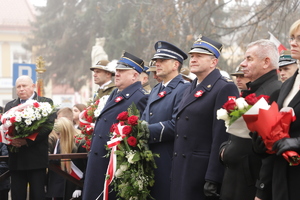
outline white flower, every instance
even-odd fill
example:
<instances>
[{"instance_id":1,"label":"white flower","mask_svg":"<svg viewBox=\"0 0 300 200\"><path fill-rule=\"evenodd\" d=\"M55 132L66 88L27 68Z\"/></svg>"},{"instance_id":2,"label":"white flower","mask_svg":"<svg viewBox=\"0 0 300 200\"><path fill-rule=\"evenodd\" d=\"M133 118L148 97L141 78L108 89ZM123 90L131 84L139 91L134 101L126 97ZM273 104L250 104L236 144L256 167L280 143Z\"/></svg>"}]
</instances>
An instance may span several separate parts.
<instances>
[{"instance_id":1,"label":"white flower","mask_svg":"<svg viewBox=\"0 0 300 200\"><path fill-rule=\"evenodd\" d=\"M120 168L122 171L126 171L128 168L128 166L123 164L121 166L120 164Z\"/></svg>"},{"instance_id":2,"label":"white flower","mask_svg":"<svg viewBox=\"0 0 300 200\"><path fill-rule=\"evenodd\" d=\"M221 108L217 110L217 119L220 120L220 119L225 121L229 121L230 120L227 110L223 108Z\"/></svg>"},{"instance_id":3,"label":"white flower","mask_svg":"<svg viewBox=\"0 0 300 200\"><path fill-rule=\"evenodd\" d=\"M15 120L17 121L15 122L21 122L22 119L20 115L16 116Z\"/></svg>"},{"instance_id":4,"label":"white flower","mask_svg":"<svg viewBox=\"0 0 300 200\"><path fill-rule=\"evenodd\" d=\"M138 199L135 195L134 197L130 197L130 199L128 200L138 200Z\"/></svg>"},{"instance_id":5,"label":"white flower","mask_svg":"<svg viewBox=\"0 0 300 200\"><path fill-rule=\"evenodd\" d=\"M33 122L29 119L26 119L25 121L26 125L31 125L32 123Z\"/></svg>"},{"instance_id":6,"label":"white flower","mask_svg":"<svg viewBox=\"0 0 300 200\"><path fill-rule=\"evenodd\" d=\"M115 172L115 177L118 178L122 176L123 174L123 170L119 169Z\"/></svg>"},{"instance_id":7,"label":"white flower","mask_svg":"<svg viewBox=\"0 0 300 200\"><path fill-rule=\"evenodd\" d=\"M138 180L137 183L139 187L139 190L142 191L143 189L143 181L142 180Z\"/></svg>"},{"instance_id":8,"label":"white flower","mask_svg":"<svg viewBox=\"0 0 300 200\"><path fill-rule=\"evenodd\" d=\"M239 98L235 100L237 106L239 110L242 110L248 107L249 106L247 102L246 102L244 98Z\"/></svg>"},{"instance_id":9,"label":"white flower","mask_svg":"<svg viewBox=\"0 0 300 200\"><path fill-rule=\"evenodd\" d=\"M94 112L94 116L97 118L100 114L100 110L96 109Z\"/></svg>"},{"instance_id":10,"label":"white flower","mask_svg":"<svg viewBox=\"0 0 300 200\"><path fill-rule=\"evenodd\" d=\"M136 154L132 151L130 151L126 156L127 159L129 163L134 164L133 158L135 155Z\"/></svg>"},{"instance_id":11,"label":"white flower","mask_svg":"<svg viewBox=\"0 0 300 200\"><path fill-rule=\"evenodd\" d=\"M49 116L48 115L47 111L43 110L41 114L42 114L43 117Z\"/></svg>"},{"instance_id":12,"label":"white flower","mask_svg":"<svg viewBox=\"0 0 300 200\"><path fill-rule=\"evenodd\" d=\"M42 116L40 116L42 115L38 113L37 115L36 113L36 119L39 120L40 120Z\"/></svg>"}]
</instances>

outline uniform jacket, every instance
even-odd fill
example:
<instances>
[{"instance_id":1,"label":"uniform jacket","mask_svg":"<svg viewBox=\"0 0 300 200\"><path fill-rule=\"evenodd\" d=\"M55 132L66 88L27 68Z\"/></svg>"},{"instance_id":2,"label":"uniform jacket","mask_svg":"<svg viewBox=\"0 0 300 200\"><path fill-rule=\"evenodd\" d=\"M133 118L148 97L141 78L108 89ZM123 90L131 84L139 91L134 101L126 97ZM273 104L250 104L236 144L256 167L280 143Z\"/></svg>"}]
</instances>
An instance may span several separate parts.
<instances>
[{"instance_id":1,"label":"uniform jacket","mask_svg":"<svg viewBox=\"0 0 300 200\"><path fill-rule=\"evenodd\" d=\"M151 190L151 195L157 200L166 200L170 199L170 182L171 164L175 134L175 117L178 111L178 107L183 95L184 91L191 84L183 80L182 75L178 75L170 82L164 90L166 93L162 98L157 94L161 92L162 83L157 84L153 89L149 97L148 101L147 106L141 118L149 123L150 137L149 141L150 145L149 146L153 153L156 153L160 155L160 157L155 159L157 165L157 169L155 169L155 183Z\"/></svg>"},{"instance_id":2,"label":"uniform jacket","mask_svg":"<svg viewBox=\"0 0 300 200\"><path fill-rule=\"evenodd\" d=\"M95 95L94 102L101 98L102 97L106 95L110 95L111 93L116 87L114 83L115 82L111 82L111 83L107 85L102 89L99 88L97 92L97 95Z\"/></svg>"},{"instance_id":3,"label":"uniform jacket","mask_svg":"<svg viewBox=\"0 0 300 200\"><path fill-rule=\"evenodd\" d=\"M205 198L203 191L204 185L206 180L218 183L222 182L224 168L220 162L218 156L219 148L222 142L226 141L228 137L225 128L224 120L217 120L216 113L230 97L239 95L239 92L235 84L230 80L222 77L218 69L214 69L198 86L196 78L185 92L181 101L175 123L175 128L176 134L175 138L173 160L172 164L171 195L171 200L181 200L185 199L192 200L204 200Z\"/></svg>"},{"instance_id":4,"label":"uniform jacket","mask_svg":"<svg viewBox=\"0 0 300 200\"><path fill-rule=\"evenodd\" d=\"M16 154L9 151L9 170L29 170L34 169L47 168L48 164L48 136L52 130L48 128L39 129L39 133L34 141L30 140L31 139L26 139L28 146L25 145L19 148L19 150ZM11 108L20 105L20 99L18 98L12 101L8 102L5 107L5 112ZM53 104L52 100L48 98L38 96L35 92L34 99L40 102L48 102L51 104ZM54 122L54 115L49 117L50 122Z\"/></svg>"},{"instance_id":5,"label":"uniform jacket","mask_svg":"<svg viewBox=\"0 0 300 200\"><path fill-rule=\"evenodd\" d=\"M11 179L8 178L4 179L4 180L0 182L0 191L3 190L8 190L10 187L10 180ZM4 174L7 170L8 172L8 166L6 161L0 161L0 175ZM8 154L8 152L7 148L5 144L0 142L0 156L7 156Z\"/></svg>"},{"instance_id":6,"label":"uniform jacket","mask_svg":"<svg viewBox=\"0 0 300 200\"><path fill-rule=\"evenodd\" d=\"M124 111L127 111L127 108L134 102L137 106L141 113L143 112L147 102L148 97L142 87L141 82L138 81L117 94L117 88L112 92L106 104L98 118L96 122L93 136L91 144L91 149L88 156L88 160L84 183L83 194L83 200L90 200L95 199L102 193L105 179L105 176L109 160L109 158L103 157L108 153L105 146L110 139L109 133L112 124L118 122L116 118L118 114ZM116 199L115 195L110 193L109 199ZM116 97L120 97L123 99L118 102L115 101ZM104 198L102 196L100 199Z\"/></svg>"},{"instance_id":7,"label":"uniform jacket","mask_svg":"<svg viewBox=\"0 0 300 200\"><path fill-rule=\"evenodd\" d=\"M289 199L290 200L299 200L300 171L300 165L296 166L289 166L288 162L281 156L274 156L275 158L274 168L273 175L273 200ZM296 116L296 120L291 123L289 133L291 138L300 137L300 92L298 92L288 105L288 106L293 108ZM287 96L293 87L295 79L298 74L298 69L293 76L284 82L280 91L277 103L278 103L280 110L283 106L284 100ZM298 149L297 153L300 154L300 152Z\"/></svg>"},{"instance_id":8,"label":"uniform jacket","mask_svg":"<svg viewBox=\"0 0 300 200\"><path fill-rule=\"evenodd\" d=\"M253 200L257 192L256 183L260 191L265 192L269 191L270 187L264 187L269 184L269 180L264 179L263 177L258 181L262 162L261 157L253 152L251 139L236 137L238 136L231 135L228 141L224 143L220 149L221 152L224 149L223 158L223 162L226 167L222 186L221 195L222 200ZM256 96L263 95L261 94L271 96L280 89L281 83L278 79L276 71L272 69L272 71L262 76L256 80L247 84L251 88L247 91L243 90L243 97L255 92ZM263 200L268 200L264 198L263 198Z\"/></svg>"}]
</instances>

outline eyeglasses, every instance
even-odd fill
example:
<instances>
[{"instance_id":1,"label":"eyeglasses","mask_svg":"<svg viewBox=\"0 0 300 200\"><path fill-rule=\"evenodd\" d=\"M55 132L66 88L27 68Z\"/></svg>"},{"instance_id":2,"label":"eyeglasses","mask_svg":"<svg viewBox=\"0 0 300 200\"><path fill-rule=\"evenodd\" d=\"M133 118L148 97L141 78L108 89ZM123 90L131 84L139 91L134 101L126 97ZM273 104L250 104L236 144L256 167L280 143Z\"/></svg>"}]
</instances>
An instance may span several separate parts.
<instances>
[{"instance_id":1,"label":"eyeglasses","mask_svg":"<svg viewBox=\"0 0 300 200\"><path fill-rule=\"evenodd\" d=\"M298 37L290 37L289 41L290 43L294 41L298 44L300 44L300 35L296 36Z\"/></svg>"}]
</instances>

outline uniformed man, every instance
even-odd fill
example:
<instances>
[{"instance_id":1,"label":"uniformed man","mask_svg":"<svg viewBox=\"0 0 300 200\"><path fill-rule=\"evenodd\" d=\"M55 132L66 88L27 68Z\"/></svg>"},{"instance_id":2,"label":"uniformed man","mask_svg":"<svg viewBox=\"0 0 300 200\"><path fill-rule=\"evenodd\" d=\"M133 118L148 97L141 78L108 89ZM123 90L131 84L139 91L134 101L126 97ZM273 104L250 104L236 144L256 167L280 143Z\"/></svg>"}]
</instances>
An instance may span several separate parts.
<instances>
[{"instance_id":1,"label":"uniformed man","mask_svg":"<svg viewBox=\"0 0 300 200\"><path fill-rule=\"evenodd\" d=\"M125 52L119 61L116 68L115 81L116 88L110 95L104 108L103 109L96 122L88 159L83 191L83 200L94 200L102 193L106 176L107 167L109 162L109 158L105 158L107 151L105 147L110 139L109 134L111 125L118 122L117 115L122 112L127 110L133 101L142 114L143 113L148 97L139 80L139 75L143 70L144 63L143 60L129 53ZM113 192L109 194L109 199L116 199L115 193ZM102 197L98 199L104 198Z\"/></svg>"},{"instance_id":2,"label":"uniformed man","mask_svg":"<svg viewBox=\"0 0 300 200\"><path fill-rule=\"evenodd\" d=\"M163 80L161 78L157 76L155 62L154 60L151 60L149 64L149 70L148 68L147 72L152 72L153 74L153 78L159 83Z\"/></svg>"},{"instance_id":3,"label":"uniformed man","mask_svg":"<svg viewBox=\"0 0 300 200\"><path fill-rule=\"evenodd\" d=\"M291 57L291 51L286 51L288 50L281 52L281 54L279 60L279 64L280 78L282 82L286 81L289 78L294 75L295 71L298 69L297 60Z\"/></svg>"},{"instance_id":4,"label":"uniformed man","mask_svg":"<svg viewBox=\"0 0 300 200\"><path fill-rule=\"evenodd\" d=\"M233 81L221 75L220 70L216 68L222 48L222 44L201 35L194 43L190 51L190 69L197 77L186 90L184 94L176 117L175 126L176 135L175 138L171 180L171 200L186 200L195 199L199 200L212 199L219 199L220 186L222 181L224 168L220 162L218 156L219 148L222 142L226 141L228 137L224 123L225 121L217 120L216 116L216 112L230 98L238 97L239 93L237 88Z\"/></svg>"},{"instance_id":5,"label":"uniformed man","mask_svg":"<svg viewBox=\"0 0 300 200\"><path fill-rule=\"evenodd\" d=\"M237 70L233 73L231 73L231 76L235 76L236 80L236 84L239 89L242 90L246 90L247 88L247 87L246 83L250 82L250 79L244 76L244 73L241 66L239 66L235 69Z\"/></svg>"},{"instance_id":6,"label":"uniformed man","mask_svg":"<svg viewBox=\"0 0 300 200\"><path fill-rule=\"evenodd\" d=\"M152 90L150 94L147 106L142 116L142 119L148 122L150 133L149 146L153 153L157 153L161 156L156 159L157 169L154 171L155 175L155 183L151 191L152 197L157 200L170 200L170 184L171 162L173 150L175 132L174 129L175 117L178 111L178 106L184 91L190 84L189 82L185 81L179 73L183 63L187 56L184 52L174 45L164 41L159 41L154 45L156 52L152 59L156 61L156 73L162 80L162 82L156 85Z\"/></svg>"},{"instance_id":7,"label":"uniformed man","mask_svg":"<svg viewBox=\"0 0 300 200\"><path fill-rule=\"evenodd\" d=\"M146 70L150 69L146 66L144 66L144 70L143 71L140 75L140 80L143 87L147 92L149 94L151 91L151 87L149 82L149 78L150 72Z\"/></svg>"},{"instance_id":8,"label":"uniformed man","mask_svg":"<svg viewBox=\"0 0 300 200\"><path fill-rule=\"evenodd\" d=\"M187 67L182 67L180 73L185 80L191 82L196 78L196 75L190 72L190 69Z\"/></svg>"},{"instance_id":9,"label":"uniformed man","mask_svg":"<svg viewBox=\"0 0 300 200\"><path fill-rule=\"evenodd\" d=\"M97 91L94 95L93 99L94 103L96 101L105 95L109 95L115 88L115 84L112 82L112 78L115 74L115 66L111 65L109 65L109 61L107 60L100 60L95 65L90 68L94 73L93 75L95 84L99 85L99 87Z\"/></svg>"}]
</instances>

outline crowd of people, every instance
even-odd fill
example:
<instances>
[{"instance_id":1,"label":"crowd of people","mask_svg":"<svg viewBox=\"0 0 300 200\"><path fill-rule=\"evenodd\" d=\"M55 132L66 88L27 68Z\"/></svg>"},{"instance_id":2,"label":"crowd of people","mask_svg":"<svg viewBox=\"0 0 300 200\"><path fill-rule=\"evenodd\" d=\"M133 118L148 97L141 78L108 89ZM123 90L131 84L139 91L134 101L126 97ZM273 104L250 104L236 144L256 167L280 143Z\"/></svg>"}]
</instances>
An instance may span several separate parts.
<instances>
[{"instance_id":1,"label":"crowd of people","mask_svg":"<svg viewBox=\"0 0 300 200\"><path fill-rule=\"evenodd\" d=\"M86 109L87 105L77 104L70 108L61 108L47 118L48 122L53 124L53 129L48 127L39 127L36 139L20 138L12 139L9 145L0 144L0 154L9 156L8 163L0 162L0 174L10 169L10 179L0 182L0 199L8 199L8 191L11 190L11 200L26 200L29 185L29 198L33 200L49 199L79 199L88 200L103 199L104 187L109 160L106 156L108 152L105 146L110 139L109 133L112 125L118 122L117 116L134 102L141 114L140 119L146 121L150 132L149 147L152 152L159 155L155 160L157 167L154 171L155 182L150 195L157 200L203 200L207 199L216 200L299 200L298 187L300 183L300 166L290 166L282 156L282 152L292 150L300 153L300 103L300 76L298 71L300 56L300 19L290 27L290 50L279 53L275 44L269 40L261 39L248 44L243 60L232 75L235 81L222 75L218 67L218 61L223 47L221 43L200 35L187 54L178 47L166 41L157 41L154 46L156 52L147 67L142 59L125 51L118 61L100 60L89 69L93 71L94 83L99 86L91 101L107 99L96 120L89 152L83 147L83 143L75 143L74 136L80 133L80 113ZM224 121L216 119L217 112L228 100L240 97L245 97L250 94L270 96L269 103L277 102L279 108L290 107L294 109L296 120L290 124L289 138L280 139L273 146L274 154L267 154L264 142L258 132L249 132L250 138L243 138L227 133ZM21 76L16 81L16 91L18 98L6 103L3 113L31 99L41 102L53 103L51 99L38 96L35 90L35 85L29 76ZM47 168L49 164L55 165L68 174L72 174L73 166L81 170L80 179L83 183L83 187L79 187ZM88 152L87 159L70 159L48 160L48 154L83 153ZM109 187L108 199L118 199L113 188ZM150 72L158 82L152 89L149 84ZM189 58L189 67L183 67L183 61ZM17 152L11 151L11 146L19 148Z\"/></svg>"}]
</instances>

